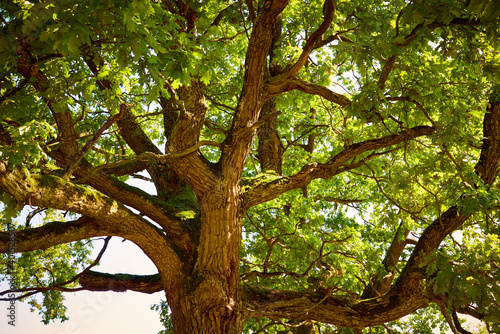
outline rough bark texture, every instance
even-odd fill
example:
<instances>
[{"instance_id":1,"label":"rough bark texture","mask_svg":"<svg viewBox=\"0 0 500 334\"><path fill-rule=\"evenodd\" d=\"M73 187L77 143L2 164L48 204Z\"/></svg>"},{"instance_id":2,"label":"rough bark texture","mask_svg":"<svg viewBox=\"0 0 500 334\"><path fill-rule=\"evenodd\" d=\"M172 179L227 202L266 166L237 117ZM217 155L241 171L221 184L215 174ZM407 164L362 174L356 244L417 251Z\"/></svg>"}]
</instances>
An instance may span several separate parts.
<instances>
[{"instance_id":1,"label":"rough bark texture","mask_svg":"<svg viewBox=\"0 0 500 334\"><path fill-rule=\"evenodd\" d=\"M196 263L189 274L189 279L179 283L180 287L172 289L171 294L179 294L175 298L179 306L178 312L173 311L174 327L183 328L184 333L208 333L216 331L223 333L235 333L240 332L243 324L241 311L241 293L239 269L239 255L241 232L241 219L237 210L238 204L238 193L235 187L228 192L224 191L224 185L219 181L214 191L206 194L200 202L201 218L204 223L200 232Z\"/></svg>"}]
</instances>

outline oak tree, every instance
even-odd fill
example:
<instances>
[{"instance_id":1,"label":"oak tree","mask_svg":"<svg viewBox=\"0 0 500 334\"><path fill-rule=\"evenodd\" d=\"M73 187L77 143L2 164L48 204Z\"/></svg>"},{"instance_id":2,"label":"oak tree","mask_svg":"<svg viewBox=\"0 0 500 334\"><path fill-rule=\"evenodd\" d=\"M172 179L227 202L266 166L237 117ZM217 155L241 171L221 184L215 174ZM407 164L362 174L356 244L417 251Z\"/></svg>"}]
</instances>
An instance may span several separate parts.
<instances>
[{"instance_id":1,"label":"oak tree","mask_svg":"<svg viewBox=\"0 0 500 334\"><path fill-rule=\"evenodd\" d=\"M158 306L169 333L361 333L430 332L433 326L449 326L454 333L466 333L457 314L467 314L483 321L491 333L500 331L499 239L500 229L498 165L500 157L499 3L494 0L341 0L309 1L265 0L226 1L140 0L19 0L0 3L0 192L2 205L0 243L2 278L16 280L15 299L26 299L43 312L43 322L64 317L65 290L164 292L167 300ZM135 243L154 263L159 273L150 276L99 272L96 267L111 237L120 237ZM126 182L136 177L152 184L141 190ZM90 258L92 240L98 246L104 237L104 246L96 258ZM23 208L30 210L25 220L18 219ZM2 300L10 300L10 290L1 292ZM41 224L31 221L38 214Z\"/></svg>"}]
</instances>

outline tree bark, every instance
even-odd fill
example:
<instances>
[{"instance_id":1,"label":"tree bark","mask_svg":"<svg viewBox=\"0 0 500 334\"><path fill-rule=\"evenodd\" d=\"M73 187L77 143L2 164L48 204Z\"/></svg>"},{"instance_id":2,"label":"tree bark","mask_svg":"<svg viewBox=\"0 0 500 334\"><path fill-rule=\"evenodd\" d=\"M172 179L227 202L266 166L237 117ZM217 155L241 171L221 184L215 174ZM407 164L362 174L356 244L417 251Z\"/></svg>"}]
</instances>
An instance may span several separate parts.
<instances>
[{"instance_id":1,"label":"tree bark","mask_svg":"<svg viewBox=\"0 0 500 334\"><path fill-rule=\"evenodd\" d=\"M245 317L241 311L242 307L242 292L239 272L242 216L238 210L238 191L235 185L226 192L220 189L226 189L218 179L216 188L200 199L201 218L203 222L201 228L198 242L196 264L186 274L187 278L182 279L174 286L167 288L167 297L171 308L174 328L174 333L241 333Z\"/></svg>"}]
</instances>

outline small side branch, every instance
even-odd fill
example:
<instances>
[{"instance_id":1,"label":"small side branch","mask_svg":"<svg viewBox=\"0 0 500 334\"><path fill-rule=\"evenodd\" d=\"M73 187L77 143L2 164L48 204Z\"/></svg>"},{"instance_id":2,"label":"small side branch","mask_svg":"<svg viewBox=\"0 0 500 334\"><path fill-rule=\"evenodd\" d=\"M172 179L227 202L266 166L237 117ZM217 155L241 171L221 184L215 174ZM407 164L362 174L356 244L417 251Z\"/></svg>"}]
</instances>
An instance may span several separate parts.
<instances>
[{"instance_id":1,"label":"small side branch","mask_svg":"<svg viewBox=\"0 0 500 334\"><path fill-rule=\"evenodd\" d=\"M323 34L329 29L333 21L336 8L336 0L325 0L323 8L323 14L324 16L322 24L311 35L307 41L299 58L295 64L293 64L287 72L283 74L284 77L289 78L294 77L298 74L300 70L305 64L311 53L314 49L317 42L322 39Z\"/></svg>"},{"instance_id":2,"label":"small side branch","mask_svg":"<svg viewBox=\"0 0 500 334\"><path fill-rule=\"evenodd\" d=\"M93 137L89 139L81 150L76 158L71 164L71 165L66 168L65 177L66 179L69 178L78 167L79 164L82 160L84 156L95 144L105 131L124 116L130 106L130 105L123 103L120 107L120 112L117 114L109 118L105 123L97 132Z\"/></svg>"},{"instance_id":3,"label":"small side branch","mask_svg":"<svg viewBox=\"0 0 500 334\"><path fill-rule=\"evenodd\" d=\"M100 261L103 255L106 250L111 237L106 237L104 241L104 245L96 258L89 266L80 273L75 276L71 279L67 281L57 284L51 286L43 287L37 287L20 289L12 290L7 290L0 293L0 296L11 293L22 292L26 292L20 296L9 298L0 298L0 300L19 300L41 292L48 291L54 291L54 290L66 292L71 292L84 290L84 288L67 288L66 286L74 282L90 271L91 268L97 265Z\"/></svg>"}]
</instances>

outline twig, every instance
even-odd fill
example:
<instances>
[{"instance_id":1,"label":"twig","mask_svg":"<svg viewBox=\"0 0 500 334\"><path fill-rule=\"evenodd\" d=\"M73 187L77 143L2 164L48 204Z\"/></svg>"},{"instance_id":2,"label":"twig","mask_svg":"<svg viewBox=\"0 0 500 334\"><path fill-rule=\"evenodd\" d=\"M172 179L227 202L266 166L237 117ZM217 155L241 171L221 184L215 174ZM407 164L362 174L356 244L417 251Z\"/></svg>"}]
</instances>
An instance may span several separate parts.
<instances>
[{"instance_id":1,"label":"twig","mask_svg":"<svg viewBox=\"0 0 500 334\"><path fill-rule=\"evenodd\" d=\"M131 106L131 105L124 103L120 104L120 112L117 114L109 118L105 123L97 132L93 137L89 139L81 150L76 158L66 169L64 177L62 177L66 179L70 177L77 168L84 156L92 147L102 135L106 130L119 120L122 119Z\"/></svg>"},{"instance_id":2,"label":"twig","mask_svg":"<svg viewBox=\"0 0 500 334\"><path fill-rule=\"evenodd\" d=\"M23 292L29 292L24 294L17 297L7 298L0 298L0 300L6 301L19 300L41 292L48 291L55 291L72 292L86 290L83 288L66 288L65 286L74 282L79 278L86 273L93 267L97 265L100 261L106 249L111 238L111 236L109 236L104 239L104 244L101 250L95 260L86 268L81 272L69 280L58 284L46 287L40 287L28 288L12 290L7 290L0 292L0 296L6 294L10 293ZM79 219L84 219L83 217Z\"/></svg>"}]
</instances>

